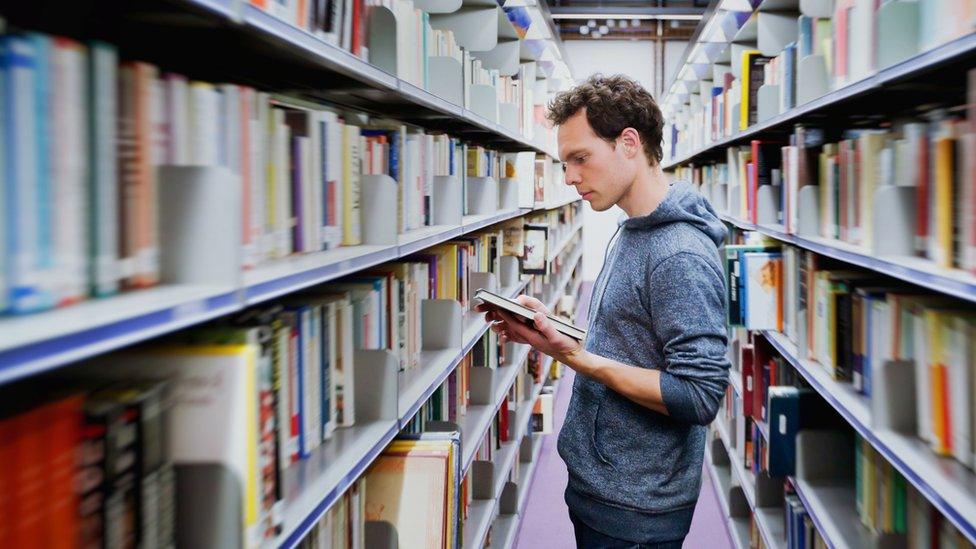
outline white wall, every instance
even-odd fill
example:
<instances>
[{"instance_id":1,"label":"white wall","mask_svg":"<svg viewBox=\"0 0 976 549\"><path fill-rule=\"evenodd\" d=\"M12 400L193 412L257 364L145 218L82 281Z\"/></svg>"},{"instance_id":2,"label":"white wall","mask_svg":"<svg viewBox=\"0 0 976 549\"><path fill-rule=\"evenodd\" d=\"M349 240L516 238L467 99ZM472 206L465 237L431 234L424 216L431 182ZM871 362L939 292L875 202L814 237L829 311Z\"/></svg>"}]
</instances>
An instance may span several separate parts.
<instances>
[{"instance_id":1,"label":"white wall","mask_svg":"<svg viewBox=\"0 0 976 549\"><path fill-rule=\"evenodd\" d=\"M649 90L655 90L655 65L653 44L647 41L591 40L574 40L564 42L568 62L574 78L579 82L596 72L606 75L623 74L636 80ZM617 220L625 214L616 206L604 212L594 212L588 203L584 203L584 235L583 280L595 280L601 268L609 241L617 227ZM672 70L686 43L668 43L665 49L665 80Z\"/></svg>"}]
</instances>

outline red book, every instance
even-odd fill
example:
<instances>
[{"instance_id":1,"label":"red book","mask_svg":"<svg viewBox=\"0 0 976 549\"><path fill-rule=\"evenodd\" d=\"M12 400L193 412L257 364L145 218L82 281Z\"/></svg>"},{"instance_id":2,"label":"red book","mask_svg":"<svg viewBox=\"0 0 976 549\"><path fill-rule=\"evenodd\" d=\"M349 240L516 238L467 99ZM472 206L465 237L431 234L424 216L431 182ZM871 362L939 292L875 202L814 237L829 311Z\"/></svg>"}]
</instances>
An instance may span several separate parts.
<instances>
[{"instance_id":1,"label":"red book","mask_svg":"<svg viewBox=\"0 0 976 549\"><path fill-rule=\"evenodd\" d=\"M362 29L363 23L362 10L363 12L362 0L353 0L352 5L352 26L351 49L351 53L356 56L361 55L362 41Z\"/></svg>"},{"instance_id":2,"label":"red book","mask_svg":"<svg viewBox=\"0 0 976 549\"><path fill-rule=\"evenodd\" d=\"M753 393L755 385L754 364L754 354L755 350L753 344L743 344L741 347L741 361L743 401L743 415L748 416L753 416Z\"/></svg>"},{"instance_id":3,"label":"red book","mask_svg":"<svg viewBox=\"0 0 976 549\"><path fill-rule=\"evenodd\" d=\"M76 490L77 457L82 433L82 414L83 396L74 395L43 406L41 412L45 418L43 428L44 445L47 455L45 461L48 467L44 474L47 482L44 498L47 509L47 520L43 528L47 536L46 547L69 549L77 545L79 528L78 511L78 497Z\"/></svg>"}]
</instances>

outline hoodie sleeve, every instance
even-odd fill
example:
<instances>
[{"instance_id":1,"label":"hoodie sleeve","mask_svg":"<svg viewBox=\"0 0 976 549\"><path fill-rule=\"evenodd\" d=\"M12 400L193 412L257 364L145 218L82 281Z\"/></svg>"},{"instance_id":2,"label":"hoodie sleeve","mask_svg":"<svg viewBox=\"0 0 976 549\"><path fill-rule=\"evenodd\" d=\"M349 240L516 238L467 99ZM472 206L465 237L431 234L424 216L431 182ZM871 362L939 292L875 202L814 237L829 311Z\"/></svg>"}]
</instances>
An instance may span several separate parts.
<instances>
[{"instance_id":1,"label":"hoodie sleeve","mask_svg":"<svg viewBox=\"0 0 976 549\"><path fill-rule=\"evenodd\" d=\"M650 297L652 327L662 346L665 358L660 381L663 399L670 416L677 420L705 426L714 419L728 383L729 362L727 356L726 297L723 279L712 264L700 255L689 252L680 252L661 261L650 274L650 288L658 289Z\"/></svg>"}]
</instances>

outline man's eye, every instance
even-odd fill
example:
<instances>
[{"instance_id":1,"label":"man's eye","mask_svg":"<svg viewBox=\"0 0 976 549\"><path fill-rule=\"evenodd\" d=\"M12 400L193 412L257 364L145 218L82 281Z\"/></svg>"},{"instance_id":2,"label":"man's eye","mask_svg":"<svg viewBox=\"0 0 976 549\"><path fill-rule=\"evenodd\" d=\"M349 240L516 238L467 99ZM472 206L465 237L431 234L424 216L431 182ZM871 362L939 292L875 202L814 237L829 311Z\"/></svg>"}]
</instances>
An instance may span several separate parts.
<instances>
[{"instance_id":1,"label":"man's eye","mask_svg":"<svg viewBox=\"0 0 976 549\"><path fill-rule=\"evenodd\" d=\"M586 156L579 156L575 159L577 163L581 164L585 162L586 158Z\"/></svg>"}]
</instances>

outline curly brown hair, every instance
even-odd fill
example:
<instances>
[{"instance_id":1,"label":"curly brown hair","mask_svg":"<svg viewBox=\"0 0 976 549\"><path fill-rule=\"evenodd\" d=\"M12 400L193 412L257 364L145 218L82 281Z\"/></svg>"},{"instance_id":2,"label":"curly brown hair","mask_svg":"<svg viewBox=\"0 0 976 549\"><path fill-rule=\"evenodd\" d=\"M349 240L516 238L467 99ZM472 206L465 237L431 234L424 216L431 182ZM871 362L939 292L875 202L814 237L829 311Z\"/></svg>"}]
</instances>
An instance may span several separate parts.
<instances>
[{"instance_id":1,"label":"curly brown hair","mask_svg":"<svg viewBox=\"0 0 976 549\"><path fill-rule=\"evenodd\" d=\"M548 105L547 119L555 125L562 124L585 107L588 123L599 137L612 143L625 128L631 127L637 130L643 143L645 155L652 166L661 162L663 155L662 145L663 115L651 94L637 82L623 75L604 76L595 73L584 82L567 91L558 93Z\"/></svg>"}]
</instances>

